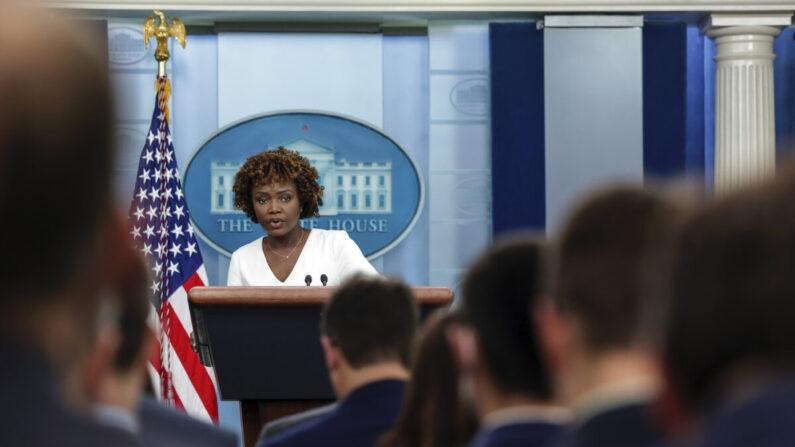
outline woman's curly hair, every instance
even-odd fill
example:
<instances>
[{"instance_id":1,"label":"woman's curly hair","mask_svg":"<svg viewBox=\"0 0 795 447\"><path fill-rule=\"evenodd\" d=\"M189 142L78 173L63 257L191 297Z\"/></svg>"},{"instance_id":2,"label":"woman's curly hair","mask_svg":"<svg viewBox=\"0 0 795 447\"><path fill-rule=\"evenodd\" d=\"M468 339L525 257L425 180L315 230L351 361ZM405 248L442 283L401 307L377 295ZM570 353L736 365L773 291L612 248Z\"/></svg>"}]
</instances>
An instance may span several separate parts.
<instances>
[{"instance_id":1,"label":"woman's curly hair","mask_svg":"<svg viewBox=\"0 0 795 447\"><path fill-rule=\"evenodd\" d=\"M319 206L323 205L322 195L324 188L317 181L319 176L317 170L311 166L308 160L296 151L291 151L281 146L274 150L266 151L249 157L235 176L235 182L233 187L235 208L242 210L254 223L258 223L254 210L251 191L254 186L279 182L293 181L296 186L301 209L300 218L318 217L319 213Z\"/></svg>"}]
</instances>

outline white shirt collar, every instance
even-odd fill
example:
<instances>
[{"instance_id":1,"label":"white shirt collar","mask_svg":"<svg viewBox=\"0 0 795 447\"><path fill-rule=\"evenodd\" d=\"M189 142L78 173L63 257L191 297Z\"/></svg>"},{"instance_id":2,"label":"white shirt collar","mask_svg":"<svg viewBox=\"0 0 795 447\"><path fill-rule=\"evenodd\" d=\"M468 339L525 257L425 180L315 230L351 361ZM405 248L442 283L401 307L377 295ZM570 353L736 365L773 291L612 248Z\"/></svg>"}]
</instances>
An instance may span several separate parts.
<instances>
[{"instance_id":1,"label":"white shirt collar","mask_svg":"<svg viewBox=\"0 0 795 447\"><path fill-rule=\"evenodd\" d=\"M644 377L614 382L597 387L581 395L575 402L573 407L577 420L582 421L588 420L595 415L618 407L647 402L657 394L658 387L655 381Z\"/></svg>"},{"instance_id":2,"label":"white shirt collar","mask_svg":"<svg viewBox=\"0 0 795 447\"><path fill-rule=\"evenodd\" d=\"M102 404L93 404L92 412L95 420L101 424L118 428L136 434L140 433L140 425L137 417L126 409L117 406Z\"/></svg>"},{"instance_id":3,"label":"white shirt collar","mask_svg":"<svg viewBox=\"0 0 795 447\"><path fill-rule=\"evenodd\" d=\"M493 411L484 416L483 428L494 428L500 426L531 422L544 422L556 424L565 424L570 420L572 415L570 411L562 407L552 406L548 406L527 405L525 406L517 406L505 408Z\"/></svg>"}]
</instances>

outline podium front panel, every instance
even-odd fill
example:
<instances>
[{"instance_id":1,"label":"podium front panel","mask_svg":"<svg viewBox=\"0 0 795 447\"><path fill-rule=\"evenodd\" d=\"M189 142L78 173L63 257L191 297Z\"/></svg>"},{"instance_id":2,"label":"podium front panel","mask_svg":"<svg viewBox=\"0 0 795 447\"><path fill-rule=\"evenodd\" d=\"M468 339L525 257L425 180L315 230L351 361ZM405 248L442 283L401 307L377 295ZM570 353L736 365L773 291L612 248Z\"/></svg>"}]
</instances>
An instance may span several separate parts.
<instances>
[{"instance_id":1,"label":"podium front panel","mask_svg":"<svg viewBox=\"0 0 795 447\"><path fill-rule=\"evenodd\" d=\"M199 356L205 364L214 366L221 398L225 400L256 401L297 400L332 400L334 396L328 376L320 342L320 318L324 302L335 289L330 287L195 287L189 291L189 299ZM421 320L436 309L449 306L454 298L451 289L436 287L415 287L411 290L418 299Z\"/></svg>"},{"instance_id":2,"label":"podium front panel","mask_svg":"<svg viewBox=\"0 0 795 447\"><path fill-rule=\"evenodd\" d=\"M210 344L210 348L215 365L221 365L216 371L222 400L294 399L333 399L334 395L327 374L321 346L319 325L321 308L317 307L210 307L201 309Z\"/></svg>"}]
</instances>

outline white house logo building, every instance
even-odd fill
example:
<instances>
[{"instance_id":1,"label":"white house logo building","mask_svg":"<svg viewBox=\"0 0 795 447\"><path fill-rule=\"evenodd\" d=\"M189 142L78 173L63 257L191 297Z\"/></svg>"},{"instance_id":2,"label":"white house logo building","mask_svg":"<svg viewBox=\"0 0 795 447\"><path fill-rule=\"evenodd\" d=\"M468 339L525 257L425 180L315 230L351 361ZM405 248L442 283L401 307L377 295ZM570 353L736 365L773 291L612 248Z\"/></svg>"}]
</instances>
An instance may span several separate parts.
<instances>
[{"instance_id":1,"label":"white house logo building","mask_svg":"<svg viewBox=\"0 0 795 447\"><path fill-rule=\"evenodd\" d=\"M334 148L317 143L304 138L299 138L282 145L288 149L297 151L307 158L312 166L318 171L320 184L324 187L324 204L319 210L320 216L335 216L339 214L387 214L392 212L392 163L388 161L351 161L337 157ZM210 209L213 214L243 213L233 207L234 199L232 189L234 177L243 164L229 161L212 161L210 167L211 184L210 201ZM270 151L280 145L267 147Z\"/></svg>"}]
</instances>

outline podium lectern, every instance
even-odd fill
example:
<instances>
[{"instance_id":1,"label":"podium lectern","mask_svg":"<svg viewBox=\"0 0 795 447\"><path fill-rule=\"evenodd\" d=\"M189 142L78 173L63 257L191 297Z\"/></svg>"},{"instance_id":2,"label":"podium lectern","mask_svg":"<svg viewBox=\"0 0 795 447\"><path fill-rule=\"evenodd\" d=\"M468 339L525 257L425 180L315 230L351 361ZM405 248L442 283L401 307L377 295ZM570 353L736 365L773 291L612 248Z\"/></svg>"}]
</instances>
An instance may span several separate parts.
<instances>
[{"instance_id":1,"label":"podium lectern","mask_svg":"<svg viewBox=\"0 0 795 447\"><path fill-rule=\"evenodd\" d=\"M240 401L242 429L245 447L253 446L263 424L274 419L332 402L334 397L328 377L319 340L320 336L319 322L323 304L336 288L330 287L193 287L188 294L193 325L200 359L203 364L214 367L221 399ZM453 291L442 287L413 287L412 291L419 302L422 318L434 310L448 306L453 302Z\"/></svg>"}]
</instances>

